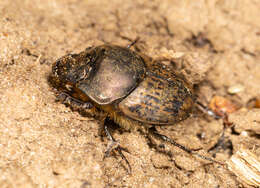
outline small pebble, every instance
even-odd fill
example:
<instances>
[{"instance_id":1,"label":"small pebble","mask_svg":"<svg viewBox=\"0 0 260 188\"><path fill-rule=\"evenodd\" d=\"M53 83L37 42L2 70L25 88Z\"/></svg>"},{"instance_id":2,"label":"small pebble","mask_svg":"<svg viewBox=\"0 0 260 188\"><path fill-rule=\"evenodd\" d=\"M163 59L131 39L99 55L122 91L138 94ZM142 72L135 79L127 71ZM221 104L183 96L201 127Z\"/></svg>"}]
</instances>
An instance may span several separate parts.
<instances>
[{"instance_id":1,"label":"small pebble","mask_svg":"<svg viewBox=\"0 0 260 188\"><path fill-rule=\"evenodd\" d=\"M260 108L260 98L258 98L260 97L256 98L255 104L255 108Z\"/></svg>"},{"instance_id":2,"label":"small pebble","mask_svg":"<svg viewBox=\"0 0 260 188\"><path fill-rule=\"evenodd\" d=\"M243 85L239 84L231 86L228 88L228 93L231 94L236 94L241 92L244 91L245 87Z\"/></svg>"},{"instance_id":3,"label":"small pebble","mask_svg":"<svg viewBox=\"0 0 260 188\"><path fill-rule=\"evenodd\" d=\"M248 132L246 131L242 131L241 134L241 136L247 137L248 136Z\"/></svg>"}]
</instances>

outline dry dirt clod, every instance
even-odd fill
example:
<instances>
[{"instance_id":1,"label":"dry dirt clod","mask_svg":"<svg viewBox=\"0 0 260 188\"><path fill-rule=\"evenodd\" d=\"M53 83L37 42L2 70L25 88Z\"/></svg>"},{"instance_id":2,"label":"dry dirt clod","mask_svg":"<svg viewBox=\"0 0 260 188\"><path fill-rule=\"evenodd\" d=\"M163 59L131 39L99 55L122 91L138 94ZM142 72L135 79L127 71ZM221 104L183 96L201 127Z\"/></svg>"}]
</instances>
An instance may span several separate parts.
<instances>
[{"instance_id":1,"label":"dry dirt clod","mask_svg":"<svg viewBox=\"0 0 260 188\"><path fill-rule=\"evenodd\" d=\"M250 151L246 149L240 149L227 161L228 169L235 174L240 181L249 185L259 187L260 185L260 161L258 157Z\"/></svg>"},{"instance_id":2,"label":"dry dirt clod","mask_svg":"<svg viewBox=\"0 0 260 188\"><path fill-rule=\"evenodd\" d=\"M214 96L211 100L209 105L210 109L212 109L217 115L222 116L225 114L229 114L234 112L238 110L238 106L234 103L233 103L229 100L228 99L221 96Z\"/></svg>"}]
</instances>

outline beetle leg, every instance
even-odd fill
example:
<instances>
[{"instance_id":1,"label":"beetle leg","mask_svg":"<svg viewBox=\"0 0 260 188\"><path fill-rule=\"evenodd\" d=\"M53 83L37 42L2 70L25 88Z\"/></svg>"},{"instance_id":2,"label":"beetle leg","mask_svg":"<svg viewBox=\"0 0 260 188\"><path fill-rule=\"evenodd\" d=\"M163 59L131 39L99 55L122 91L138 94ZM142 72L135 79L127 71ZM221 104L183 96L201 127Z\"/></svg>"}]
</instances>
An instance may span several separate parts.
<instances>
[{"instance_id":1,"label":"beetle leg","mask_svg":"<svg viewBox=\"0 0 260 188\"><path fill-rule=\"evenodd\" d=\"M151 127L150 129L149 127L149 133L150 133L156 137L175 146L192 155L194 155L205 160L223 165L222 163L213 159L212 158L201 155L182 145L178 143L166 136L159 133L158 132L155 127Z\"/></svg>"},{"instance_id":2,"label":"beetle leg","mask_svg":"<svg viewBox=\"0 0 260 188\"><path fill-rule=\"evenodd\" d=\"M104 130L107 137L111 142L111 144L109 144L107 149L105 153L105 157L108 157L110 155L111 151L115 149L119 154L123 160L127 163L128 169L129 167L128 173L131 174L131 170L132 172L131 166L127 159L124 155L122 151L123 150L127 150L125 149L119 145L119 143L115 140L110 132L107 124L105 122L104 126Z\"/></svg>"},{"instance_id":3,"label":"beetle leg","mask_svg":"<svg viewBox=\"0 0 260 188\"><path fill-rule=\"evenodd\" d=\"M140 37L137 37L136 39L127 46L127 48L129 48L135 45L140 39Z\"/></svg>"},{"instance_id":4,"label":"beetle leg","mask_svg":"<svg viewBox=\"0 0 260 188\"><path fill-rule=\"evenodd\" d=\"M88 102L83 102L75 98L64 92L63 92L59 94L58 99L58 100L62 101L63 104L68 104L73 107L76 107L84 109L89 109L93 108L93 107L92 103Z\"/></svg>"},{"instance_id":5,"label":"beetle leg","mask_svg":"<svg viewBox=\"0 0 260 188\"><path fill-rule=\"evenodd\" d=\"M213 111L208 108L198 101L196 101L197 106L202 112L207 114L212 117L216 119L222 119L223 123L223 129L221 135L214 146L207 151L211 151L219 148L224 146L225 144L229 144L231 143L224 143L228 141L226 141L225 133L226 129L233 126L233 122L230 122L228 118L228 114L224 112L220 115L217 114ZM231 144L231 148L232 148L232 142Z\"/></svg>"}]
</instances>

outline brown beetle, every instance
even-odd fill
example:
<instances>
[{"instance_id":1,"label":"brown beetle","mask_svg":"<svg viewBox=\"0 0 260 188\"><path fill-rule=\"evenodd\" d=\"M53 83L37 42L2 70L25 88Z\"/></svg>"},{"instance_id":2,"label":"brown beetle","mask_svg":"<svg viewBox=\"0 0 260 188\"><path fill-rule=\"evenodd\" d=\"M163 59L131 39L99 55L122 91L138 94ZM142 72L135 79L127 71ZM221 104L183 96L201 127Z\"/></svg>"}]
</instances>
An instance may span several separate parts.
<instances>
[{"instance_id":1,"label":"brown beetle","mask_svg":"<svg viewBox=\"0 0 260 188\"><path fill-rule=\"evenodd\" d=\"M165 136L160 134L156 131L155 126L172 125L189 117L192 110L195 99L191 85L182 77L166 66L157 61L155 61L143 54L133 51L128 48L114 45L103 45L96 47L91 47L78 54L69 54L59 59L53 64L51 82L57 89L69 96L70 102L73 101L88 109L97 109L103 112L105 117L108 117L123 128L128 130L137 126L145 127L152 134L188 152L208 160L213 161L212 159L197 154L182 146ZM116 142L110 133L106 124L104 125L105 133L112 142L107 153L111 151L112 147ZM131 168L128 162L121 151L121 147L117 145L116 149Z\"/></svg>"}]
</instances>

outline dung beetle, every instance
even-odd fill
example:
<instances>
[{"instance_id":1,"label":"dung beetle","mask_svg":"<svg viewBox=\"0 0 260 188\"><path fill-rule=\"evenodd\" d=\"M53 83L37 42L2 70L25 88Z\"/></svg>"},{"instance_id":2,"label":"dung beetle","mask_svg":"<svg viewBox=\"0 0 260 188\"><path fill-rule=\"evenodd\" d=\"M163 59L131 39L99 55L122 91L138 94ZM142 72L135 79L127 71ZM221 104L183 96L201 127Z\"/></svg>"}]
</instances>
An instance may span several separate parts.
<instances>
[{"instance_id":1,"label":"dung beetle","mask_svg":"<svg viewBox=\"0 0 260 188\"><path fill-rule=\"evenodd\" d=\"M160 134L156 131L155 126L172 125L189 117L194 105L195 101L194 93L191 84L167 66L141 53L131 50L129 44L128 48L115 45L105 44L97 47L90 47L78 54L69 54L62 57L55 62L52 67L51 84L69 99L70 103L75 103L86 109L90 109L94 113L98 111L102 112L104 116L104 120L108 118L113 121L121 127L128 130L138 127L145 128L149 133L182 149L189 153L194 154L206 160L214 161L213 159L200 155L177 143L165 136ZM116 149L132 170L121 150L122 146L118 145L110 133L107 124L104 122L104 130L111 143L108 148L106 155L113 149Z\"/></svg>"}]
</instances>

